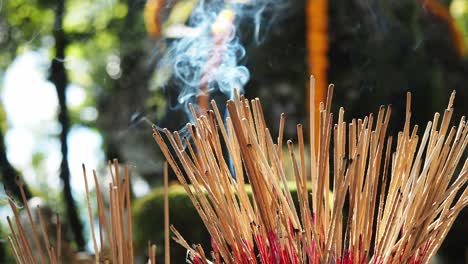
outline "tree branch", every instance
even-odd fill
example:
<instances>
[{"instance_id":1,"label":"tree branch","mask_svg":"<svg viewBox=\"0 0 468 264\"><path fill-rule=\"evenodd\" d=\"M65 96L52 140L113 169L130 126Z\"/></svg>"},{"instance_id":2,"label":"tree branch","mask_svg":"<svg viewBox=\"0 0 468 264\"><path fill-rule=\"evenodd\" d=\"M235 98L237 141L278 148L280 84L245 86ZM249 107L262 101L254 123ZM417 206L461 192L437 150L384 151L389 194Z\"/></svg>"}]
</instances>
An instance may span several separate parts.
<instances>
[{"instance_id":1,"label":"tree branch","mask_svg":"<svg viewBox=\"0 0 468 264\"><path fill-rule=\"evenodd\" d=\"M15 181L19 178L19 174L13 167L10 163L7 157L6 152L6 148L3 133L0 128L0 172L2 181L6 192L11 195L18 200L21 201L21 196L19 188ZM24 183L24 189L27 199L31 198L31 194L27 186Z\"/></svg>"},{"instance_id":2,"label":"tree branch","mask_svg":"<svg viewBox=\"0 0 468 264\"><path fill-rule=\"evenodd\" d=\"M68 163L68 149L67 138L70 128L70 119L68 113L68 108L66 102L66 89L68 84L68 80L63 58L65 58L65 50L67 45L66 36L63 27L63 21L65 0L61 0L57 2L57 6L55 12L55 21L53 34L55 41L55 58L59 58L52 60L50 72L50 80L55 85L60 108L58 118L62 128L60 136L62 159L60 167L60 178L62 179L64 188L63 192L66 205L67 217L73 233L75 241L80 251L84 250L85 243L82 231L83 231L83 226L78 215L70 184L70 173Z\"/></svg>"}]
</instances>

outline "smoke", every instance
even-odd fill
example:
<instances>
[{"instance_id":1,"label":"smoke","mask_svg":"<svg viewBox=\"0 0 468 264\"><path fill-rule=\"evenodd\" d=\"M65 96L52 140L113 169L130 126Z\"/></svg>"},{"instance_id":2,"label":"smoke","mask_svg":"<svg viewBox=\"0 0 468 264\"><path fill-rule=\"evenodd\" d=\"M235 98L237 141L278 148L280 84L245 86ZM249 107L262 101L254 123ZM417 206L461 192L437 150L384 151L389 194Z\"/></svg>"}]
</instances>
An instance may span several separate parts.
<instances>
[{"instance_id":1,"label":"smoke","mask_svg":"<svg viewBox=\"0 0 468 264\"><path fill-rule=\"evenodd\" d=\"M254 40L258 45L265 39L264 35L270 29L274 22L286 7L282 0L227 0L223 1L217 0L200 0L194 9L188 22L190 29L185 32L192 32L172 42L158 68L171 69L173 80L179 91L176 107L181 107L188 112L188 104L192 103L196 106L196 97L219 91L227 97L232 99L234 88L242 93L245 85L250 77L249 69L238 63L246 57L246 51L240 40L238 29L240 24L251 27L254 34Z\"/></svg>"}]
</instances>

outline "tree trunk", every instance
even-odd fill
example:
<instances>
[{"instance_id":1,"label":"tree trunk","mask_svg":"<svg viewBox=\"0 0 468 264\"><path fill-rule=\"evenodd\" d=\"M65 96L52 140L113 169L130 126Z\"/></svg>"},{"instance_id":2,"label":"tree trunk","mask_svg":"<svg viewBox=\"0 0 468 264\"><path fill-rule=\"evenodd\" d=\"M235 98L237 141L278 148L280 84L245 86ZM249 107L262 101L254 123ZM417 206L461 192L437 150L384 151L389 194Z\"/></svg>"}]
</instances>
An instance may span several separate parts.
<instances>
[{"instance_id":1,"label":"tree trunk","mask_svg":"<svg viewBox=\"0 0 468 264\"><path fill-rule=\"evenodd\" d=\"M148 175L148 171L153 172L153 166L139 157L154 155L154 149L148 148L141 149L140 145L144 147L153 143L148 127L137 126L138 122L133 123L134 119L135 114L143 112L142 116L147 116L145 102L152 95L148 88L150 79L158 62L159 57L143 47L153 44L146 43L146 33L138 22L142 12L140 0L125 0L129 9L124 21L115 28L119 41L118 45L121 62L121 76L109 85L109 93L101 95L98 100L98 108L99 114L97 122L97 126L102 134L106 150L106 158L110 160L118 158L120 163L133 162L141 175Z\"/></svg>"},{"instance_id":2,"label":"tree trunk","mask_svg":"<svg viewBox=\"0 0 468 264\"><path fill-rule=\"evenodd\" d=\"M65 33L63 30L63 21L65 0L61 0L57 2L57 6L55 12L55 21L53 34L55 41L55 58L52 60L50 72L50 80L55 85L60 108L58 118L62 128L60 136L62 159L60 167L60 177L63 182L63 192L66 205L66 210L69 223L74 236L75 241L80 252L84 249L85 243L82 231L83 231L83 227L78 215L70 184L70 173L68 163L68 151L67 138L70 127L70 122L66 100L66 90L68 83L67 75L64 64L65 52L67 44Z\"/></svg>"},{"instance_id":3,"label":"tree trunk","mask_svg":"<svg viewBox=\"0 0 468 264\"><path fill-rule=\"evenodd\" d=\"M1 179L4 186L6 192L11 195L15 198L20 201L22 200L21 196L20 191L16 183L16 179L20 177L18 172L13 168L8 159L6 153L6 148L2 131L0 130L0 169ZM31 193L25 183L23 186L27 199L31 198Z\"/></svg>"}]
</instances>

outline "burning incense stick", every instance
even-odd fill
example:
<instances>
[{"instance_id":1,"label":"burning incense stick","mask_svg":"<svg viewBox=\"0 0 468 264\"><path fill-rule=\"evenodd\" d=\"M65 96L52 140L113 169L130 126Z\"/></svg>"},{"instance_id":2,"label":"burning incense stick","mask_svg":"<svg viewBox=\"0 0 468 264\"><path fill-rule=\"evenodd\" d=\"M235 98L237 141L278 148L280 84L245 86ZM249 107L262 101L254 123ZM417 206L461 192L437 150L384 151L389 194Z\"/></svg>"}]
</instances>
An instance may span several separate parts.
<instances>
[{"instance_id":1,"label":"burning incense stick","mask_svg":"<svg viewBox=\"0 0 468 264\"><path fill-rule=\"evenodd\" d=\"M200 87L201 93L198 99L198 104L200 109L204 112L208 110L209 106L209 95L208 86L215 73L216 75L216 70L222 62L226 47L227 42L229 42L232 37L233 31L235 15L234 11L226 8L220 12L213 24L211 28L212 30L213 46L209 54L209 57L205 65L203 73L200 82Z\"/></svg>"},{"instance_id":2,"label":"burning incense stick","mask_svg":"<svg viewBox=\"0 0 468 264\"><path fill-rule=\"evenodd\" d=\"M393 138L386 135L392 107L381 107L376 117L372 114L361 120L344 121L344 108L340 109L336 123L330 110L333 90L330 85L326 102L319 105L318 141L315 143L314 126L310 132L310 171L307 176L304 136L301 124L297 126L299 156L292 140L287 141L293 172L285 172L285 159L280 156L282 142L274 142L265 122L260 100L248 100L242 96L227 102L229 117L223 120L216 105L212 102L213 110L201 115L194 114L195 123L187 125L193 143L165 129L168 145L155 127L153 136L195 207L212 238L212 261L218 263L426 263L434 256L458 214L468 203L468 160L460 162L468 143L468 128L464 116L457 127L449 128L455 92L451 98L439 125L439 113L427 125L422 136L418 136L418 126L410 127L411 98L408 92L405 126L396 138L396 149L392 149ZM210 263L200 246L191 247L176 230L172 228L177 242L188 250L192 263ZM293 175L296 183L298 207L294 204L286 179L287 174ZM223 146L228 150L236 175L234 180L224 155ZM253 199L249 200L246 192L245 175L251 185ZM464 163L460 171L457 170L459 163Z\"/></svg>"}]
</instances>

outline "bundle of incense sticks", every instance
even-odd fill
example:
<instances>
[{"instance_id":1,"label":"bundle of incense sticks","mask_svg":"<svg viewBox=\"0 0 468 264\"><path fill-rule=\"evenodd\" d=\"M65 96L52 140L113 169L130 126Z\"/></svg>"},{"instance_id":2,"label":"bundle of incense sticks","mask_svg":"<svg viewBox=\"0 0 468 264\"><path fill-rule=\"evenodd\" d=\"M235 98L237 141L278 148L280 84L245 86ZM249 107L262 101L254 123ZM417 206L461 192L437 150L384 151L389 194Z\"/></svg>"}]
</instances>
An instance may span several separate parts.
<instances>
[{"instance_id":1,"label":"bundle of incense sticks","mask_svg":"<svg viewBox=\"0 0 468 264\"><path fill-rule=\"evenodd\" d=\"M177 132L172 133L163 129L169 145L155 126L153 136L194 205L212 238L211 262L199 244L191 247L173 227L174 240L188 250L191 263L341 263L427 263L437 251L458 214L468 204L468 158L460 171L459 164L468 143L468 127L463 116L457 128L449 127L455 93L451 97L440 123L439 112L425 127L422 137L418 136L418 125L410 126L411 98L407 94L406 123L395 139L386 135L392 107L380 107L377 116L371 115L345 123L343 107L339 111L336 124L330 111L333 91L331 84L325 103L319 104L320 120L318 129L314 128L314 115L310 115L310 160L306 161L306 149L302 125L297 125L297 149L292 140L288 140L289 157L282 157L284 115L281 115L279 137L275 143L266 125L260 100L248 100L241 96L227 102L229 117L223 120L216 104L212 101L212 110L201 116L192 109L194 124L186 124L192 139L181 138ZM288 174L294 175L298 197L292 197L287 181ZM286 158L292 163L293 172L284 171ZM230 170L224 148L232 161L234 173ZM252 190L252 200L247 196L247 178ZM313 99L314 81L312 77L310 95ZM392 140L397 140L396 149L392 148ZM315 130L318 134L318 142L314 142ZM313 114L314 104L309 111Z\"/></svg>"},{"instance_id":2,"label":"bundle of incense sticks","mask_svg":"<svg viewBox=\"0 0 468 264\"><path fill-rule=\"evenodd\" d=\"M109 205L106 207L102 191L99 185L98 178L95 171L93 171L97 209L97 228L98 238L95 231L94 213L91 203L90 194L85 166L83 164L83 172L90 226L94 252L94 258L86 262L105 263L118 263L123 264L134 263L133 235L132 226L129 170L125 165L123 178L121 178L117 159L113 163L109 162L109 169L112 180L108 186ZM7 218L11 232L8 241L13 252L14 257L17 263L62 263L69 262L74 263L79 260L73 259L65 260L62 255L61 236L62 236L61 225L57 214L57 244L52 246L46 227L46 223L43 219L40 207L37 207L39 216L39 222L41 229L41 236L38 235L35 222L25 196L22 183L18 182L32 232L33 244L31 244L30 238L21 222L18 210L15 204L9 200L14 216L15 228L9 216ZM156 248L154 244L148 243L148 264L156 264ZM168 259L168 249L166 245L166 264ZM164 175L167 183L167 171ZM167 201L167 190L165 196ZM167 227L167 234L170 232Z\"/></svg>"}]
</instances>

